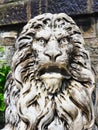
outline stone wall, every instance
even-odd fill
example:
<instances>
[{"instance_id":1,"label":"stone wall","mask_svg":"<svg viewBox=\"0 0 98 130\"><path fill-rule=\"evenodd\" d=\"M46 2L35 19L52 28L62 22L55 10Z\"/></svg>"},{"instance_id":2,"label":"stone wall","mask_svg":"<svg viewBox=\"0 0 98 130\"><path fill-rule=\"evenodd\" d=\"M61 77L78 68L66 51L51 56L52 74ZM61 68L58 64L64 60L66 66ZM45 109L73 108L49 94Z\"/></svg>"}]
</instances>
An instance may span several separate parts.
<instances>
[{"instance_id":1,"label":"stone wall","mask_svg":"<svg viewBox=\"0 0 98 130\"><path fill-rule=\"evenodd\" d=\"M0 0L0 46L3 46L5 50L5 52L1 54L0 55L0 59L4 59L6 60L8 65L10 65L13 54L15 50L15 41L17 38L22 29L22 27L26 24L28 20L39 14L50 12L51 13L57 13L64 12L71 16L76 22L77 24L80 28L82 32L83 36L85 40L85 47L89 50L92 64L92 68L93 67L96 74L96 80L98 85L98 0Z\"/></svg>"}]
</instances>

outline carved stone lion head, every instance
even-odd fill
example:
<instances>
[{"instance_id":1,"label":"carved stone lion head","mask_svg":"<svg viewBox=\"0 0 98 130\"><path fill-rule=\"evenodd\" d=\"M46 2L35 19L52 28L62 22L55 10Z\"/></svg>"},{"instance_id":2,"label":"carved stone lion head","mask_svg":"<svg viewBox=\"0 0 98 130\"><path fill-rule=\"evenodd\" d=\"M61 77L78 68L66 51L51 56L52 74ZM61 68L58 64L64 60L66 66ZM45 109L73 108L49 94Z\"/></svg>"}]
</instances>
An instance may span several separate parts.
<instances>
[{"instance_id":1,"label":"carved stone lion head","mask_svg":"<svg viewBox=\"0 0 98 130\"><path fill-rule=\"evenodd\" d=\"M13 57L12 66L12 72L9 76L6 84L5 91L6 113L6 123L11 125L8 128L16 130L77 130L87 130L93 128L94 120L94 114L92 98L92 93L94 89L94 75L91 69L90 61L88 53L84 47L84 41L81 33L79 29L73 20L69 16L64 13L56 14L52 14L48 13L46 14L40 15L30 20L24 28L16 42L16 47L17 49Z\"/></svg>"}]
</instances>

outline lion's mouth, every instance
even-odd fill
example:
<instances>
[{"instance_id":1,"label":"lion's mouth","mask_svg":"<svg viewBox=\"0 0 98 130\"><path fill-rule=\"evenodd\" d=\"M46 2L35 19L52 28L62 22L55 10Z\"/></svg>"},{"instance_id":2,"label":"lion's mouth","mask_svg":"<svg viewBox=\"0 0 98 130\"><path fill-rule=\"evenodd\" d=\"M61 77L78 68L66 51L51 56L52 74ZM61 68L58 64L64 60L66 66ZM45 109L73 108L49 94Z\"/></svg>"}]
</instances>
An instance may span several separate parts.
<instances>
[{"instance_id":1,"label":"lion's mouth","mask_svg":"<svg viewBox=\"0 0 98 130\"><path fill-rule=\"evenodd\" d=\"M44 77L48 76L46 77L50 78L48 77L53 78L53 77L56 78L60 78L58 77L69 79L71 77L69 71L68 73L68 69L62 65L57 65L51 64L47 65L48 64L41 66L38 73L39 73L39 76Z\"/></svg>"}]
</instances>

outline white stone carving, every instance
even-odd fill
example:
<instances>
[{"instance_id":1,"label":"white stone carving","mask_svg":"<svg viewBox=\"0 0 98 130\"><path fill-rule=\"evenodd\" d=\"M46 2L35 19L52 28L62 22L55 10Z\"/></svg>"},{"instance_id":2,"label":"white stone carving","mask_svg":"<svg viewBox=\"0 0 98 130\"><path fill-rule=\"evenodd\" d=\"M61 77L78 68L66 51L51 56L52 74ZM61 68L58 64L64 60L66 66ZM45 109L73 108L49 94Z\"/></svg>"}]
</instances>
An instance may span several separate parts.
<instances>
[{"instance_id":1,"label":"white stone carving","mask_svg":"<svg viewBox=\"0 0 98 130\"><path fill-rule=\"evenodd\" d=\"M79 29L73 20L69 16L64 13L56 14L52 14L48 13L37 16L29 21L25 27L24 27L22 32L16 42L16 47L17 49L13 57L12 64L12 70L8 77L7 82L5 88L5 93L6 113L5 111L6 125L3 130L92 130L95 122L94 105L92 99L92 94L95 88L95 81L93 72L91 68L90 60L88 52L84 49L84 41L81 33Z\"/></svg>"}]
</instances>

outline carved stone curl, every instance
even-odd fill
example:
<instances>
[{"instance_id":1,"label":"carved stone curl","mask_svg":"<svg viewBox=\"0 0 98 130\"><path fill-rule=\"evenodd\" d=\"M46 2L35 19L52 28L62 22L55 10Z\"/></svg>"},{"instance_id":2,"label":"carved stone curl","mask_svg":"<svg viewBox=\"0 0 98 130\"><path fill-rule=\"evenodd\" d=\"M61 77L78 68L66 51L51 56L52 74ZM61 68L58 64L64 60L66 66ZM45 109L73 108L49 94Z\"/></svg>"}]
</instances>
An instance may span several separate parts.
<instances>
[{"instance_id":1,"label":"carved stone curl","mask_svg":"<svg viewBox=\"0 0 98 130\"><path fill-rule=\"evenodd\" d=\"M5 114L6 120L6 125L4 130L92 130L95 120L94 110L92 98L92 94L94 90L95 86L94 75L91 69L90 60L88 53L84 47L84 42L83 38L79 29L73 20L67 15L63 13L57 14L52 14L48 13L46 14L40 15L30 20L24 28L16 42L16 47L17 49L13 57L12 64L12 72L8 75L8 79L5 88L5 96L6 110Z\"/></svg>"}]
</instances>

